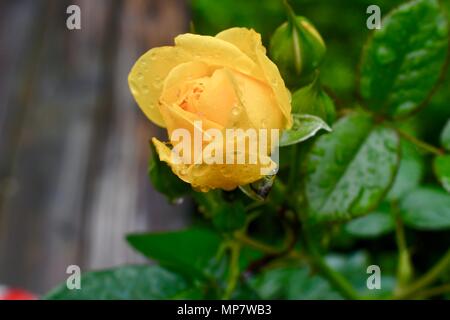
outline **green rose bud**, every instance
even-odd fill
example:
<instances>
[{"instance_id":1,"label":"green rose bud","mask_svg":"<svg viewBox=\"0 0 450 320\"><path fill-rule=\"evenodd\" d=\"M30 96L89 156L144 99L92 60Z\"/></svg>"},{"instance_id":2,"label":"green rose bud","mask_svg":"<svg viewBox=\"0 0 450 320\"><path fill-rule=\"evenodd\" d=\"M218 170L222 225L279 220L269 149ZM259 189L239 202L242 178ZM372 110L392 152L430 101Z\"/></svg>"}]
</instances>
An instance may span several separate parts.
<instances>
[{"instance_id":1,"label":"green rose bud","mask_svg":"<svg viewBox=\"0 0 450 320\"><path fill-rule=\"evenodd\" d=\"M303 87L292 94L292 114L306 114L318 116L329 125L332 125L336 117L336 112L334 102L321 87L319 83L318 77L316 77L311 84Z\"/></svg>"},{"instance_id":2,"label":"green rose bud","mask_svg":"<svg viewBox=\"0 0 450 320\"><path fill-rule=\"evenodd\" d=\"M287 86L293 88L298 88L311 82L314 78L315 72L322 62L326 51L326 47L324 41L319 33L309 20L300 16L296 16L291 7L285 2L289 20L277 28L271 39L270 46L270 50L272 59L277 65Z\"/></svg>"}]
</instances>

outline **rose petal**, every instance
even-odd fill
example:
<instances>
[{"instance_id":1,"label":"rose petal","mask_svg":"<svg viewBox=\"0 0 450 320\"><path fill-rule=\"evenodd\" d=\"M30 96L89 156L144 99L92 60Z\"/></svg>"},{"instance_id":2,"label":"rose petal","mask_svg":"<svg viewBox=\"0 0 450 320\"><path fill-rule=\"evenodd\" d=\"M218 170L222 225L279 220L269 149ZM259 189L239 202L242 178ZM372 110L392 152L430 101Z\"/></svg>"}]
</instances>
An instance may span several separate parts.
<instances>
[{"instance_id":1,"label":"rose petal","mask_svg":"<svg viewBox=\"0 0 450 320\"><path fill-rule=\"evenodd\" d=\"M259 161L257 164L205 164L207 163L189 165L180 163L176 161L170 148L155 138L151 139L158 153L160 160L166 162L177 176L184 181L191 184L193 187L205 192L209 190L218 188L226 190L230 190L234 189L240 185L248 184L258 180L262 177L261 171L261 167L275 167L276 165L267 157L263 157L264 163L270 163L263 166Z\"/></svg>"},{"instance_id":2,"label":"rose petal","mask_svg":"<svg viewBox=\"0 0 450 320\"><path fill-rule=\"evenodd\" d=\"M263 80L264 76L257 64L234 45L226 41L213 37L186 33L175 37L175 42L176 46L194 54L194 61L199 61L209 64L207 65L227 67L259 79Z\"/></svg>"},{"instance_id":3,"label":"rose petal","mask_svg":"<svg viewBox=\"0 0 450 320\"><path fill-rule=\"evenodd\" d=\"M289 90L285 86L284 82L276 65L267 57L265 48L262 44L260 35L253 30L245 28L232 28L225 30L216 35L216 38L226 41L233 44L254 61L262 70L265 79L271 88L277 102L282 112L286 119L285 128L290 128L292 125L291 113L290 94Z\"/></svg>"},{"instance_id":4,"label":"rose petal","mask_svg":"<svg viewBox=\"0 0 450 320\"><path fill-rule=\"evenodd\" d=\"M224 69L218 69L213 74L205 85L204 90L201 94L197 108L200 113L206 118L211 120L225 127L230 127L234 108L238 108L238 98L233 85L227 73Z\"/></svg>"},{"instance_id":5,"label":"rose petal","mask_svg":"<svg viewBox=\"0 0 450 320\"><path fill-rule=\"evenodd\" d=\"M139 58L133 67L129 75L128 80L131 91L140 108L150 120L160 126L165 127L164 121L158 107L158 103L163 87L163 81L172 69L179 64L192 60L192 55L182 49L174 47L163 47L153 48Z\"/></svg>"}]
</instances>

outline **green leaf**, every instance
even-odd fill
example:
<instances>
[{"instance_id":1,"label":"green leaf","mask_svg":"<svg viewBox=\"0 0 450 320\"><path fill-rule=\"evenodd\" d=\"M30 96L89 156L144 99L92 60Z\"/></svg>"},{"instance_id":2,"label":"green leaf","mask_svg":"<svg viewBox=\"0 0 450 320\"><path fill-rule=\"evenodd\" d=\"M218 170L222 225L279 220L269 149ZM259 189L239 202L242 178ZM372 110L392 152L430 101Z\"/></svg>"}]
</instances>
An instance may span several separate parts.
<instances>
[{"instance_id":1,"label":"green leaf","mask_svg":"<svg viewBox=\"0 0 450 320\"><path fill-rule=\"evenodd\" d=\"M374 111L393 116L402 116L410 113L418 108L432 92L440 77L441 72L446 60L448 45L448 26L446 18L440 8L437 0L415 0L402 5L388 14L382 22L382 28L376 31L367 45L363 54L360 78L360 89L361 95L366 101L369 108Z\"/></svg>"},{"instance_id":2,"label":"green leaf","mask_svg":"<svg viewBox=\"0 0 450 320\"><path fill-rule=\"evenodd\" d=\"M431 230L450 229L450 195L444 191L430 187L421 187L407 194L400 203L401 213L404 223L413 228L421 230Z\"/></svg>"},{"instance_id":3,"label":"green leaf","mask_svg":"<svg viewBox=\"0 0 450 320\"><path fill-rule=\"evenodd\" d=\"M267 197L272 188L274 182L277 175L268 175L250 184L239 186L239 189L250 198L256 201L264 201Z\"/></svg>"},{"instance_id":4,"label":"green leaf","mask_svg":"<svg viewBox=\"0 0 450 320\"><path fill-rule=\"evenodd\" d=\"M349 222L345 226L345 230L351 235L358 238L375 238L388 233L394 230L395 226L395 222L390 213L389 207L389 203L383 203L378 209L370 213L366 216L360 217Z\"/></svg>"},{"instance_id":5,"label":"green leaf","mask_svg":"<svg viewBox=\"0 0 450 320\"><path fill-rule=\"evenodd\" d=\"M335 106L333 101L320 86L318 76L310 85L301 88L293 93L292 98L292 114L304 114L313 115L318 117L322 119L326 122L331 125L335 121L336 115Z\"/></svg>"},{"instance_id":6,"label":"green leaf","mask_svg":"<svg viewBox=\"0 0 450 320\"><path fill-rule=\"evenodd\" d=\"M393 184L386 198L392 200L397 200L407 193L418 187L424 175L425 166L423 156L420 154L415 146L408 142L402 140L401 147L401 156L400 165Z\"/></svg>"},{"instance_id":7,"label":"green leaf","mask_svg":"<svg viewBox=\"0 0 450 320\"><path fill-rule=\"evenodd\" d=\"M143 265L139 266L128 266L86 273L81 276L81 289L77 290L69 290L65 282L49 293L45 298L51 300L134 300L167 299L188 299L201 298L201 292L197 290L181 275L164 269L158 266L152 266Z\"/></svg>"},{"instance_id":8,"label":"green leaf","mask_svg":"<svg viewBox=\"0 0 450 320\"><path fill-rule=\"evenodd\" d=\"M170 201L174 201L187 193L191 190L190 185L186 183L180 179L175 175L167 164L159 160L159 158L154 146L153 143L150 143L151 152L151 156L149 162L148 174L153 185L156 190L166 195Z\"/></svg>"},{"instance_id":9,"label":"green leaf","mask_svg":"<svg viewBox=\"0 0 450 320\"><path fill-rule=\"evenodd\" d=\"M445 149L450 151L450 119L449 119L446 124L441 134L440 140L442 145Z\"/></svg>"},{"instance_id":10,"label":"green leaf","mask_svg":"<svg viewBox=\"0 0 450 320\"><path fill-rule=\"evenodd\" d=\"M313 300L342 299L342 297L335 289L331 287L328 281L319 275L313 274L309 268L305 267L280 267L268 270L250 279L250 284L262 299L304 299ZM370 265L368 257L364 252L358 251L348 255L336 254L330 254L326 256L326 261L329 266L340 273L357 289L359 293L371 297L382 297L388 295L393 289L395 282L394 278L387 274L383 274L381 281L381 290L369 290L366 285L366 281L368 277L367 268Z\"/></svg>"},{"instance_id":11,"label":"green leaf","mask_svg":"<svg viewBox=\"0 0 450 320\"><path fill-rule=\"evenodd\" d=\"M213 217L213 223L215 227L221 231L228 232L234 231L244 227L246 220L246 215L245 208L241 202L235 202L233 203L229 202L225 202L218 208Z\"/></svg>"},{"instance_id":12,"label":"green leaf","mask_svg":"<svg viewBox=\"0 0 450 320\"><path fill-rule=\"evenodd\" d=\"M319 137L312 148L306 159L306 194L309 205L309 215L313 220L326 221L345 219L362 215L376 208L390 185L397 170L399 158L399 138L393 130L380 125L376 125L371 117L364 113L353 113L339 120L333 128L333 133Z\"/></svg>"},{"instance_id":13,"label":"green leaf","mask_svg":"<svg viewBox=\"0 0 450 320\"><path fill-rule=\"evenodd\" d=\"M341 297L329 284L325 279L317 275L311 275L309 268L299 267L286 267L268 270L265 272L257 275L250 280L250 285L258 294L263 299L340 299Z\"/></svg>"},{"instance_id":14,"label":"green leaf","mask_svg":"<svg viewBox=\"0 0 450 320\"><path fill-rule=\"evenodd\" d=\"M215 260L214 258L218 250L221 240L220 236L214 232L208 229L198 228L192 228L181 231L156 233L132 234L127 236L127 240L133 248L147 257L156 260L161 264L186 274L202 278L208 275L208 269L214 265Z\"/></svg>"},{"instance_id":15,"label":"green leaf","mask_svg":"<svg viewBox=\"0 0 450 320\"><path fill-rule=\"evenodd\" d=\"M314 136L319 130L323 129L327 131L331 131L331 128L320 118L315 116L303 114L304 115L297 114L293 114L293 125L291 129L283 131L280 141L280 147L287 146L301 142L306 140Z\"/></svg>"},{"instance_id":16,"label":"green leaf","mask_svg":"<svg viewBox=\"0 0 450 320\"><path fill-rule=\"evenodd\" d=\"M381 276L381 289L377 290L371 290L367 288L367 280L370 274L367 273L367 268L372 264L367 253L363 251L357 251L349 254L343 254L331 253L326 256L326 262L332 269L338 272L348 280L359 293L362 296L366 296L370 298L378 298L390 296L395 286L395 277L389 274L384 265L380 264L378 261L376 262L380 267L382 273Z\"/></svg>"},{"instance_id":17,"label":"green leaf","mask_svg":"<svg viewBox=\"0 0 450 320\"><path fill-rule=\"evenodd\" d=\"M450 155L442 155L444 156L439 156L434 159L434 171L438 179L445 190L450 193Z\"/></svg>"}]
</instances>

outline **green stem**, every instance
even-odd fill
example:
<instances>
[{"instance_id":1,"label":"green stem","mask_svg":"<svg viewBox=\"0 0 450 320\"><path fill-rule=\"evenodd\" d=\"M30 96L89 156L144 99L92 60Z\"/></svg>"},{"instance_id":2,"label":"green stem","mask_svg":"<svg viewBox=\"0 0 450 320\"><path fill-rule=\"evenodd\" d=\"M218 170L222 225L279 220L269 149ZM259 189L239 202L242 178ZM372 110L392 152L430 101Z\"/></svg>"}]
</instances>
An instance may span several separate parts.
<instances>
[{"instance_id":1,"label":"green stem","mask_svg":"<svg viewBox=\"0 0 450 320\"><path fill-rule=\"evenodd\" d=\"M397 132L401 137L417 146L425 151L435 155L442 155L445 153L442 149L438 148L419 139L401 130L397 129L396 130Z\"/></svg>"},{"instance_id":2,"label":"green stem","mask_svg":"<svg viewBox=\"0 0 450 320\"><path fill-rule=\"evenodd\" d=\"M444 255L430 270L408 287L404 289L395 296L395 298L400 299L405 299L409 298L413 296L420 290L426 287L436 281L443 272L448 272L450 265L450 248Z\"/></svg>"},{"instance_id":3,"label":"green stem","mask_svg":"<svg viewBox=\"0 0 450 320\"><path fill-rule=\"evenodd\" d=\"M420 295L422 299L427 299L436 296L441 295L446 293L450 293L450 284L447 284L443 285L432 288L422 291Z\"/></svg>"},{"instance_id":4,"label":"green stem","mask_svg":"<svg viewBox=\"0 0 450 320\"><path fill-rule=\"evenodd\" d=\"M398 265L397 272L398 282L398 286L397 290L400 291L410 280L412 276L413 272L413 268L409 251L407 245L405 235L403 222L400 217L396 203L392 201L391 205L391 209L394 214L395 221L396 227L396 239L398 250Z\"/></svg>"},{"instance_id":5,"label":"green stem","mask_svg":"<svg viewBox=\"0 0 450 320\"><path fill-rule=\"evenodd\" d=\"M303 236L305 240L308 251L310 253L313 265L315 267L319 270L324 277L326 277L330 284L337 290L341 293L344 298L355 300L360 299L359 295L350 283L339 273L334 270L329 266L321 255L319 251L310 237L309 232L306 227L303 230Z\"/></svg>"},{"instance_id":6,"label":"green stem","mask_svg":"<svg viewBox=\"0 0 450 320\"><path fill-rule=\"evenodd\" d=\"M223 299L227 300L231 298L233 293L235 289L240 275L239 264L239 258L241 246L238 242L232 242L229 247L230 251L229 278L228 276L227 286L223 295Z\"/></svg>"},{"instance_id":7,"label":"green stem","mask_svg":"<svg viewBox=\"0 0 450 320\"><path fill-rule=\"evenodd\" d=\"M258 241L249 237L245 234L241 233L235 233L235 238L241 243L245 245L253 248L266 254L272 255L279 254L284 249L279 249L274 247Z\"/></svg>"}]
</instances>

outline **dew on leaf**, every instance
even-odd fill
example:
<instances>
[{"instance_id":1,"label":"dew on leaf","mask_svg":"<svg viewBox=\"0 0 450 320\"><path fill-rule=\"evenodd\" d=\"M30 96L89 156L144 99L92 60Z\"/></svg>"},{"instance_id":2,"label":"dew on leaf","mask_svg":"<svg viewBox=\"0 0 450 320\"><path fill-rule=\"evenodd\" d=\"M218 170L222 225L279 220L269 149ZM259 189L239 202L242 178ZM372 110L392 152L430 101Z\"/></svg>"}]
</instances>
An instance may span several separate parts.
<instances>
[{"instance_id":1,"label":"dew on leaf","mask_svg":"<svg viewBox=\"0 0 450 320\"><path fill-rule=\"evenodd\" d=\"M394 50L386 46L381 46L377 49L376 54L377 60L378 60L380 64L385 65L395 61L396 57L396 54Z\"/></svg>"}]
</instances>

